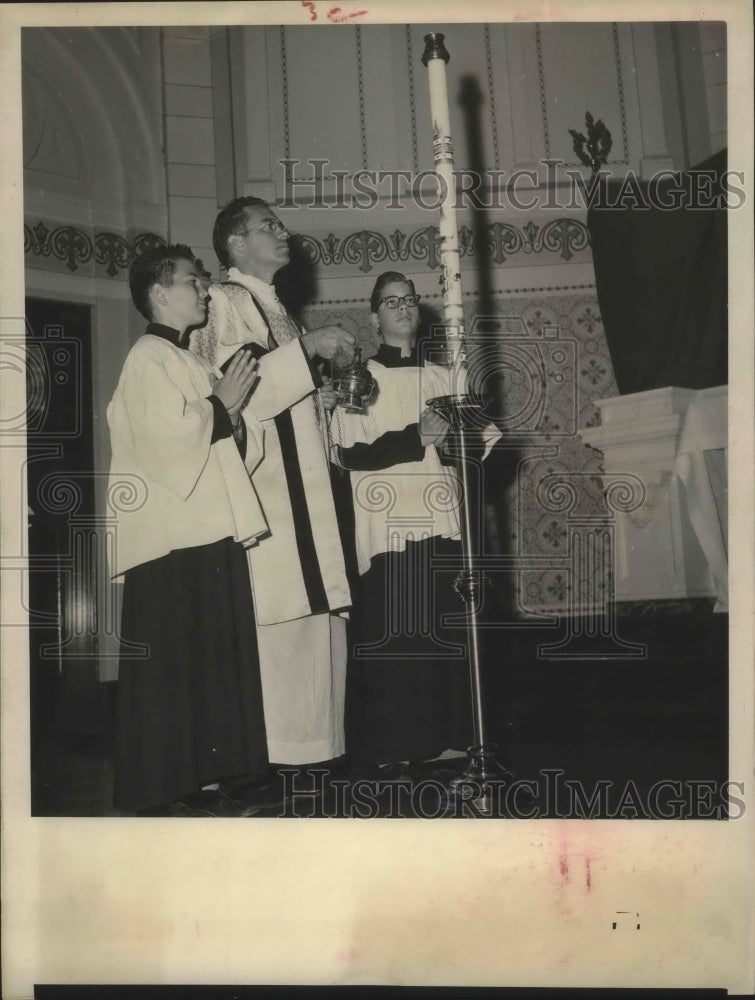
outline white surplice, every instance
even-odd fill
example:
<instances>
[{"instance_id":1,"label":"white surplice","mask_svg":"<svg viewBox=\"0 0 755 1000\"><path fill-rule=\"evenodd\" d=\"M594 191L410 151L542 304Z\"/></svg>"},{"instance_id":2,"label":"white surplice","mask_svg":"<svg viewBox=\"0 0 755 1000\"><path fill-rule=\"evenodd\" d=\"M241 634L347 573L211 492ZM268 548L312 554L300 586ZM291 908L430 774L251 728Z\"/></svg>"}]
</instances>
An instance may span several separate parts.
<instances>
[{"instance_id":1,"label":"white surplice","mask_svg":"<svg viewBox=\"0 0 755 1000\"><path fill-rule=\"evenodd\" d=\"M374 556L387 551L404 551L407 541L431 537L458 539L460 535L459 513L460 487L455 469L442 464L435 446L427 445L422 461L397 464L379 471L350 471L354 504L356 546L359 573L366 573ZM436 366L388 368L370 359L368 366L377 383L377 389L364 414L335 410L331 426L333 442L347 449L358 443L372 443L387 432L399 430L417 422L429 399L452 393L451 373L446 369Z\"/></svg>"},{"instance_id":2,"label":"white surplice","mask_svg":"<svg viewBox=\"0 0 755 1000\"><path fill-rule=\"evenodd\" d=\"M110 554L112 576L119 576L129 568L159 558L174 550L216 542L228 537L248 546L268 529L243 461L231 436L211 443L215 412L208 398L218 372L199 358L159 336L145 333L129 352L107 414L111 435L112 453L108 498L109 513L116 518L115 550ZM248 421L247 461L253 465L261 459L263 448L263 431L259 421Z\"/></svg>"},{"instance_id":3,"label":"white surplice","mask_svg":"<svg viewBox=\"0 0 755 1000\"><path fill-rule=\"evenodd\" d=\"M389 551L404 551L408 540L416 541L431 537L460 539L459 513L461 493L460 477L452 466L442 463L434 445L427 445L422 460L396 464L378 471L350 471L354 508L357 561L360 574L366 573L374 556ZM418 421L429 400L462 392L466 390L466 374L436 365L389 368L371 358L367 364L378 386L364 413L349 413L337 407L331 422L331 436L334 444L347 448L359 443L371 444L387 432L401 430ZM501 434L493 425L480 426L485 458ZM333 458L337 461L338 452L335 448Z\"/></svg>"}]
</instances>

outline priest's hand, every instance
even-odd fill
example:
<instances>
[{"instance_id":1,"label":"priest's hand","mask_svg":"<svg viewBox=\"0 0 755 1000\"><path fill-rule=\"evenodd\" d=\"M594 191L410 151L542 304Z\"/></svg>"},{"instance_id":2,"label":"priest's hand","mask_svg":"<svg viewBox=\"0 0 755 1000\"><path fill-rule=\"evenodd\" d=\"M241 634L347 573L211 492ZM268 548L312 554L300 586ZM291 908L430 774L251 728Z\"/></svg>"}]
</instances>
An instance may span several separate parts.
<instances>
[{"instance_id":1,"label":"priest's hand","mask_svg":"<svg viewBox=\"0 0 755 1000\"><path fill-rule=\"evenodd\" d=\"M257 361L248 350L239 350L229 363L224 375L214 383L213 394L223 403L232 419L238 416L246 403L251 390L257 378Z\"/></svg>"},{"instance_id":2,"label":"priest's hand","mask_svg":"<svg viewBox=\"0 0 755 1000\"><path fill-rule=\"evenodd\" d=\"M324 385L318 390L319 396L323 406L326 411L332 411L338 403L337 394L335 389L328 377L324 377Z\"/></svg>"},{"instance_id":3,"label":"priest's hand","mask_svg":"<svg viewBox=\"0 0 755 1000\"><path fill-rule=\"evenodd\" d=\"M337 325L329 325L302 335L301 341L307 353L310 358L318 356L324 359L332 359L337 353L340 358L345 357L346 362L350 362L354 355L355 335Z\"/></svg>"},{"instance_id":4,"label":"priest's hand","mask_svg":"<svg viewBox=\"0 0 755 1000\"><path fill-rule=\"evenodd\" d=\"M419 425L419 431L421 443L425 447L432 444L439 448L444 441L450 428L450 424L442 417L431 409L425 409L420 416Z\"/></svg>"}]
</instances>

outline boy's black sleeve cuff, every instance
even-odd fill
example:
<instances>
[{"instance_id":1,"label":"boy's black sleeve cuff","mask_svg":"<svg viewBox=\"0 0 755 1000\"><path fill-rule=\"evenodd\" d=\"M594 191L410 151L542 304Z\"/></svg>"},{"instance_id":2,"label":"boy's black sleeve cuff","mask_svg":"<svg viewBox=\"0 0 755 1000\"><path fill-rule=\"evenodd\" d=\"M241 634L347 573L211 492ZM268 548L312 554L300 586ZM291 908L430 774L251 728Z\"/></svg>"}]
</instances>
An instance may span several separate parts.
<instances>
[{"instance_id":1,"label":"boy's black sleeve cuff","mask_svg":"<svg viewBox=\"0 0 755 1000\"><path fill-rule=\"evenodd\" d=\"M211 394L208 398L213 407L214 415L213 427L211 439L211 444L222 439L233 435L233 428L231 420L227 410L218 397Z\"/></svg>"},{"instance_id":2,"label":"boy's black sleeve cuff","mask_svg":"<svg viewBox=\"0 0 755 1000\"><path fill-rule=\"evenodd\" d=\"M343 467L355 471L376 471L396 465L423 461L426 451L421 441L418 422L409 425L402 430L386 432L370 444L360 443L341 450L340 455Z\"/></svg>"}]
</instances>

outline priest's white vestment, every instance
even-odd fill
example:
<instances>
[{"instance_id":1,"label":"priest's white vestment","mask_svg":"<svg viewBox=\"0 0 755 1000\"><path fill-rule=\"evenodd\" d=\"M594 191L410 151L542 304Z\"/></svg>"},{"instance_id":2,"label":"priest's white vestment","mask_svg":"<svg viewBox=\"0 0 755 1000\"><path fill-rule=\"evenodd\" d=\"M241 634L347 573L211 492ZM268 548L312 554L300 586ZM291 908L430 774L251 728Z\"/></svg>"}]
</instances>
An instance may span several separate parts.
<instances>
[{"instance_id":1,"label":"priest's white vestment","mask_svg":"<svg viewBox=\"0 0 755 1000\"><path fill-rule=\"evenodd\" d=\"M269 533L249 555L256 618L269 758L273 763L304 764L330 759L344 753L343 716L346 662L345 620L337 615L352 603L330 480L326 416L317 396L318 378L299 339L299 333L269 284L231 268L228 282L211 285L208 323L192 334L190 348L212 364L221 366L244 344L259 358L259 379L243 415L265 428L263 461L249 470L269 526Z\"/></svg>"}]
</instances>

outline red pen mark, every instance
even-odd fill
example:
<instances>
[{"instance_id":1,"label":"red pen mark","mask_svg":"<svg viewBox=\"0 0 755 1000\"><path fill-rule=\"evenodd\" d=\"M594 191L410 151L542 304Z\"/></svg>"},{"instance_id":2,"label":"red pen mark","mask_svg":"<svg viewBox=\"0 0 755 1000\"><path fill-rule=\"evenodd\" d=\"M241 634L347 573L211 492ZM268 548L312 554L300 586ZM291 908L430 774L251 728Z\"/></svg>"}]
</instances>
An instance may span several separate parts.
<instances>
[{"instance_id":1,"label":"red pen mark","mask_svg":"<svg viewBox=\"0 0 755 1000\"><path fill-rule=\"evenodd\" d=\"M569 878L569 869L567 856L565 852L562 852L560 856L559 865L561 875L564 882L568 882Z\"/></svg>"},{"instance_id":2,"label":"red pen mark","mask_svg":"<svg viewBox=\"0 0 755 1000\"><path fill-rule=\"evenodd\" d=\"M327 18L334 23L341 23L347 20L367 14L368 12L365 10L353 12L346 14L341 13L342 9L339 7L335 7L328 11Z\"/></svg>"},{"instance_id":3,"label":"red pen mark","mask_svg":"<svg viewBox=\"0 0 755 1000\"><path fill-rule=\"evenodd\" d=\"M589 857L585 857L585 869L586 885L588 892L590 891L592 882L591 877L591 862Z\"/></svg>"},{"instance_id":4,"label":"red pen mark","mask_svg":"<svg viewBox=\"0 0 755 1000\"><path fill-rule=\"evenodd\" d=\"M302 0L302 6L310 9L310 21L312 22L317 20L317 14L315 10L315 3L310 0Z\"/></svg>"}]
</instances>

